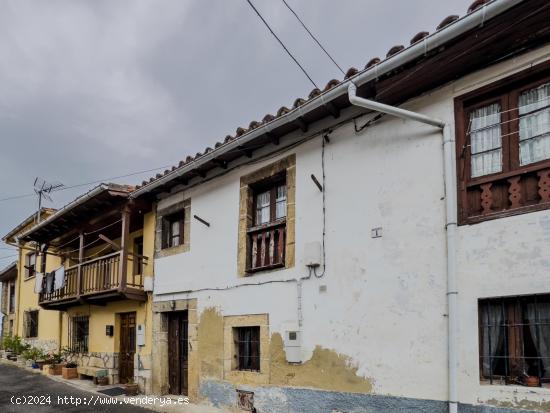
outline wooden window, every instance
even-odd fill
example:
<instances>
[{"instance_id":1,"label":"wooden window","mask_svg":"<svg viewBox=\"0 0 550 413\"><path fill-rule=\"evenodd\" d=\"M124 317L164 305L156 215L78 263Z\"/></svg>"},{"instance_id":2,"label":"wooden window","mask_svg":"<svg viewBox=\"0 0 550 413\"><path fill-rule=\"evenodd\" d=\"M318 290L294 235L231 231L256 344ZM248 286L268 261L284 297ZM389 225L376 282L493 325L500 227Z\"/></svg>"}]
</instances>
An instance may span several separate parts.
<instances>
[{"instance_id":1,"label":"wooden window","mask_svg":"<svg viewBox=\"0 0 550 413\"><path fill-rule=\"evenodd\" d=\"M43 251L41 254L41 261L40 268L40 272L44 274L46 273L46 268L47 256L46 251Z\"/></svg>"},{"instance_id":2,"label":"wooden window","mask_svg":"<svg viewBox=\"0 0 550 413\"><path fill-rule=\"evenodd\" d=\"M284 266L285 260L287 203L287 189L284 174L268 179L251 186L253 199L253 211L254 215L252 225L248 230L249 245L248 270L250 272Z\"/></svg>"},{"instance_id":3,"label":"wooden window","mask_svg":"<svg viewBox=\"0 0 550 413\"><path fill-rule=\"evenodd\" d=\"M143 275L143 258L142 260L143 252L143 237L138 237L134 239L133 253L137 255L132 256L133 262L133 271L134 275Z\"/></svg>"},{"instance_id":4,"label":"wooden window","mask_svg":"<svg viewBox=\"0 0 550 413\"><path fill-rule=\"evenodd\" d=\"M251 327L234 327L235 351L235 356L237 359L236 365L238 370L260 371L260 326L253 326Z\"/></svg>"},{"instance_id":5,"label":"wooden window","mask_svg":"<svg viewBox=\"0 0 550 413\"><path fill-rule=\"evenodd\" d=\"M455 102L455 112L457 123L457 156L459 192L459 223L470 224L484 220L536 210L550 208L550 76L540 68L526 73L520 74L459 98Z\"/></svg>"},{"instance_id":6,"label":"wooden window","mask_svg":"<svg viewBox=\"0 0 550 413\"><path fill-rule=\"evenodd\" d=\"M69 339L70 347L71 351L78 353L88 353L89 329L89 316L76 316L71 318L71 323L69 323Z\"/></svg>"},{"instance_id":7,"label":"wooden window","mask_svg":"<svg viewBox=\"0 0 550 413\"><path fill-rule=\"evenodd\" d=\"M32 311L26 311L24 319L25 321L25 338L34 338L38 336L38 320L39 310L34 310Z\"/></svg>"},{"instance_id":8,"label":"wooden window","mask_svg":"<svg viewBox=\"0 0 550 413\"><path fill-rule=\"evenodd\" d=\"M36 271L36 254L31 252L31 253L26 254L25 259L25 278L29 278L34 276Z\"/></svg>"},{"instance_id":9,"label":"wooden window","mask_svg":"<svg viewBox=\"0 0 550 413\"><path fill-rule=\"evenodd\" d=\"M11 314L15 313L15 282L13 281L12 280L9 284L9 313Z\"/></svg>"},{"instance_id":10,"label":"wooden window","mask_svg":"<svg viewBox=\"0 0 550 413\"><path fill-rule=\"evenodd\" d=\"M163 226L162 230L163 240L163 249L168 248L175 247L184 244L184 214L183 210L178 212L170 215L165 216L162 218Z\"/></svg>"},{"instance_id":11,"label":"wooden window","mask_svg":"<svg viewBox=\"0 0 550 413\"><path fill-rule=\"evenodd\" d=\"M480 347L480 374L482 380L487 380L492 384L541 385L545 383L550 383L550 295L535 295L531 296L508 297L479 300Z\"/></svg>"}]
</instances>

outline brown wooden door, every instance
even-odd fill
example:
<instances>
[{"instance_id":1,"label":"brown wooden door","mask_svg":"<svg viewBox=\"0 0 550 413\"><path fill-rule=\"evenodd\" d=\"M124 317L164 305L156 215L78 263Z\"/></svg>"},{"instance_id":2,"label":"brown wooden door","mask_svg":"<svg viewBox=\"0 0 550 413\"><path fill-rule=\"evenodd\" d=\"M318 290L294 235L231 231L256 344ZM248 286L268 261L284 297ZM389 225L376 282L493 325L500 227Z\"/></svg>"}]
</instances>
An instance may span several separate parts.
<instances>
[{"instance_id":1,"label":"brown wooden door","mask_svg":"<svg viewBox=\"0 0 550 413\"><path fill-rule=\"evenodd\" d=\"M119 364L119 379L120 383L127 383L129 379L134 379L134 356L136 349L136 312L126 313L120 314L120 341Z\"/></svg>"},{"instance_id":2,"label":"brown wooden door","mask_svg":"<svg viewBox=\"0 0 550 413\"><path fill-rule=\"evenodd\" d=\"M170 394L179 394L188 395L188 315L187 311L179 312L169 313L168 320L168 336L169 390Z\"/></svg>"}]
</instances>

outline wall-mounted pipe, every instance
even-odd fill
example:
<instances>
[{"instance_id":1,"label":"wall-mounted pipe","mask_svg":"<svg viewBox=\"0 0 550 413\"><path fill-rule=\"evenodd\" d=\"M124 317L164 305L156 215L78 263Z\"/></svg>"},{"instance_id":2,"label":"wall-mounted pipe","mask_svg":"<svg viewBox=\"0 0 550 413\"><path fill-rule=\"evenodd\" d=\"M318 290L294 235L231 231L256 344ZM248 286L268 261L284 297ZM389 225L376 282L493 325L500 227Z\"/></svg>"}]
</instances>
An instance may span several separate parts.
<instances>
[{"instance_id":1,"label":"wall-mounted pipe","mask_svg":"<svg viewBox=\"0 0 550 413\"><path fill-rule=\"evenodd\" d=\"M456 237L457 215L457 193L455 167L455 144L450 125L441 120L411 111L356 96L357 88L353 82L348 85L348 96L351 103L356 106L406 119L412 120L440 128L442 133L443 141L445 201L446 209L446 240L447 244L446 255L448 323L448 377L449 413L456 413L458 405L457 376L458 359L457 354L457 298L456 267Z\"/></svg>"}]
</instances>

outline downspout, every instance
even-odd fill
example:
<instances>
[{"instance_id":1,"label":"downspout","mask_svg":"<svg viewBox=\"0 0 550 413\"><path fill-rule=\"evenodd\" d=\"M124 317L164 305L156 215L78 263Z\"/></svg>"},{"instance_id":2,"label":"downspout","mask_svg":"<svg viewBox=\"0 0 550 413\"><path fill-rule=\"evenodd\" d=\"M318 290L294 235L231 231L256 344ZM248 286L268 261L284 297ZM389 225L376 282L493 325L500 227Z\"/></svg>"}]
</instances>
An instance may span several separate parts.
<instances>
[{"instance_id":1,"label":"downspout","mask_svg":"<svg viewBox=\"0 0 550 413\"><path fill-rule=\"evenodd\" d=\"M448 381L449 413L456 413L458 405L457 384L457 366L458 362L457 349L457 308L456 267L456 238L457 216L457 192L454 163L455 155L455 144L450 125L441 120L407 110L362 98L356 95L357 89L356 85L350 82L348 89L348 96L351 104L371 110L395 116L400 118L412 120L440 128L443 137L444 167L444 183L446 214L446 221L445 226L446 230L447 282L448 330Z\"/></svg>"}]
</instances>

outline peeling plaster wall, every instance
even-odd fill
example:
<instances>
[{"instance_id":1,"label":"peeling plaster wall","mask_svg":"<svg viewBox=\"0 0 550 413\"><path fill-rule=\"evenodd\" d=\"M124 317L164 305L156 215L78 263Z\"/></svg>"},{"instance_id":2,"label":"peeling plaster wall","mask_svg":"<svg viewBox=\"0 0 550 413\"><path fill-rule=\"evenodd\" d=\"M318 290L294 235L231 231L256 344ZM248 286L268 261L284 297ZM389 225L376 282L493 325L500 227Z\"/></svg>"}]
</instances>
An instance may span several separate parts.
<instances>
[{"instance_id":1,"label":"peeling plaster wall","mask_svg":"<svg viewBox=\"0 0 550 413\"><path fill-rule=\"evenodd\" d=\"M218 291L188 291L294 278L307 275L304 259L304 245L322 238L321 194L310 178L312 173L321 178L321 141L318 137L277 156L240 167L212 181L161 199L159 209L190 197L192 212L211 223L209 228L192 218L190 248L187 252L155 260L155 301L196 298L198 318L216 324L216 317L252 314L269 314L270 376L268 384L254 387L252 381L241 383L258 389L257 403L265 403L266 387L293 397L305 396L304 388L329 390L330 397L358 400L357 394L371 393L363 401L374 407L373 396L432 401L431 408L417 411L440 411L439 402L447 400L446 243L441 132L431 127L387 116L357 135L349 123L334 130L326 147L326 240L327 270L324 279L313 278L303 282L302 366L299 374L281 358L281 338L286 331L298 329L296 282L241 287ZM514 387L487 386L479 384L477 298L550 291L549 262L543 255L550 245L550 214L544 211L459 228L458 259L460 339L459 395L465 412L477 404L512 403L499 406L546 410L547 389L528 391ZM237 255L240 177L293 153L296 157L296 266L246 277L238 276ZM459 80L402 106L454 123L453 98L548 58L550 47L545 47ZM206 351L199 370L201 394L211 399L234 400L234 386L224 378L218 334L202 334L199 324L199 353ZM319 353L326 351L346 364L345 374L330 376L339 368L333 364L314 364ZM334 377L335 387L326 388L315 376ZM382 227L382 238L371 238L371 228Z\"/></svg>"}]
</instances>

